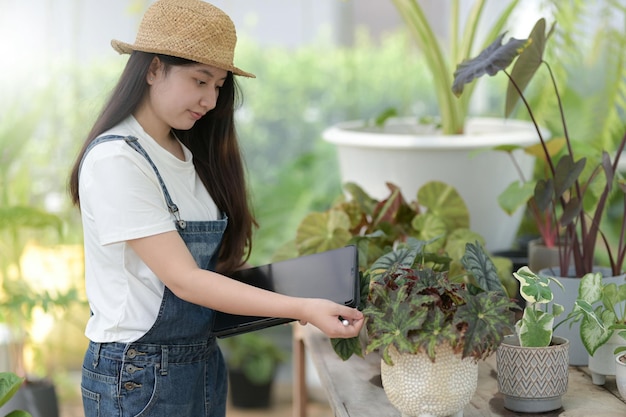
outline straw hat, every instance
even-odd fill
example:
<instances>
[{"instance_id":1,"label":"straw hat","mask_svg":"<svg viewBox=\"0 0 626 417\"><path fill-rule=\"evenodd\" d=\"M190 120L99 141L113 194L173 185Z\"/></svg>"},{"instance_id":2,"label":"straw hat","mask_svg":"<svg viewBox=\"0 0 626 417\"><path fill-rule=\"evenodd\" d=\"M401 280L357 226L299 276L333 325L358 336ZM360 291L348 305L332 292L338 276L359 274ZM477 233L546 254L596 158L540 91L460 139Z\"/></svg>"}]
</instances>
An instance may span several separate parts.
<instances>
[{"instance_id":1,"label":"straw hat","mask_svg":"<svg viewBox=\"0 0 626 417\"><path fill-rule=\"evenodd\" d=\"M133 50L168 55L183 58L229 71L237 75L255 78L255 75L244 71L234 66L233 61L235 47L237 39L234 25L230 18L220 9L210 4L200 0L158 0L148 8L140 24L134 45L115 40L111 40L112 47L121 54L130 54Z\"/></svg>"}]
</instances>

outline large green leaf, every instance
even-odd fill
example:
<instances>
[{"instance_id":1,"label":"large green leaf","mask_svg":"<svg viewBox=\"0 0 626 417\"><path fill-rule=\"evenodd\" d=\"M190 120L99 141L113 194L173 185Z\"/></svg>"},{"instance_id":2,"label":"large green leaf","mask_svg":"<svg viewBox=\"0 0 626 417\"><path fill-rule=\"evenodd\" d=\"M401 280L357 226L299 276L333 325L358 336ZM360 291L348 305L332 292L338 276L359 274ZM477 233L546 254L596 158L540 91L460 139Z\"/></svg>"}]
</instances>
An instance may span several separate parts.
<instances>
[{"instance_id":1,"label":"large green leaf","mask_svg":"<svg viewBox=\"0 0 626 417\"><path fill-rule=\"evenodd\" d=\"M527 302L533 304L545 304L553 300L553 294L550 288L550 283L554 282L560 285L560 283L553 278L535 274L526 265L513 273L514 277L520 282L520 293Z\"/></svg>"},{"instance_id":2,"label":"large green leaf","mask_svg":"<svg viewBox=\"0 0 626 417\"><path fill-rule=\"evenodd\" d=\"M584 275L581 279L578 290L578 299L586 301L590 305L600 301L603 291L603 282L601 273L589 273Z\"/></svg>"},{"instance_id":3,"label":"large green leaf","mask_svg":"<svg viewBox=\"0 0 626 417\"><path fill-rule=\"evenodd\" d=\"M467 299L465 304L459 307L459 310L455 316L454 323L457 327L465 328L463 353L464 357L472 356L478 358L486 358L500 343L504 334L513 329L514 316L513 309L517 306L512 301L502 297L500 291L490 291L480 293ZM501 320L504 317L508 317L508 321Z\"/></svg>"},{"instance_id":4,"label":"large green leaf","mask_svg":"<svg viewBox=\"0 0 626 417\"><path fill-rule=\"evenodd\" d=\"M498 197L498 202L500 206L507 214L511 215L521 207L525 206L529 200L533 195L536 182L532 181L523 182L519 181L513 181Z\"/></svg>"},{"instance_id":5,"label":"large green leaf","mask_svg":"<svg viewBox=\"0 0 626 417\"><path fill-rule=\"evenodd\" d=\"M526 308L522 318L518 324L519 328L518 331L521 347L544 347L549 345L552 339L554 319L554 316L545 312L531 308Z\"/></svg>"},{"instance_id":6,"label":"large green leaf","mask_svg":"<svg viewBox=\"0 0 626 417\"><path fill-rule=\"evenodd\" d=\"M24 380L16 375L10 372L0 372L0 406L4 405L19 389L22 384Z\"/></svg>"},{"instance_id":7,"label":"large green leaf","mask_svg":"<svg viewBox=\"0 0 626 417\"><path fill-rule=\"evenodd\" d=\"M448 184L438 181L432 181L423 185L419 190L417 196L419 204L428 209L429 213L437 215L445 222L449 232L458 228L468 228L470 223L469 212L463 199L456 189Z\"/></svg>"},{"instance_id":8,"label":"large green leaf","mask_svg":"<svg viewBox=\"0 0 626 417\"><path fill-rule=\"evenodd\" d=\"M363 356L361 345L359 337L355 337L351 338L331 338L331 344L336 354L344 361L349 359L353 354L357 354L359 356Z\"/></svg>"},{"instance_id":9,"label":"large green leaf","mask_svg":"<svg viewBox=\"0 0 626 417\"><path fill-rule=\"evenodd\" d=\"M411 331L419 331L424 324L427 317L427 309L418 307L429 301L431 297L423 296L417 296L407 297L407 288L403 286L394 291L381 288L374 290L379 292L378 296L384 300L379 305L373 304L369 305L363 312L367 320L367 325L369 340L366 351L370 352L383 347L383 357L387 363L392 364L387 351L388 347L393 344L400 353L416 353L416 347L410 337Z\"/></svg>"},{"instance_id":10,"label":"large green leaf","mask_svg":"<svg viewBox=\"0 0 626 417\"><path fill-rule=\"evenodd\" d=\"M546 24L543 18L537 21L529 36L530 44L524 49L515 63L511 71L511 78L517 86L517 88L510 81L507 89L505 109L505 117L509 117L513 111L520 98L520 94L517 89L521 92L523 92L530 81L543 61L543 55L545 48L545 43L554 29L554 23L550 31L546 36L545 30Z\"/></svg>"},{"instance_id":11,"label":"large green leaf","mask_svg":"<svg viewBox=\"0 0 626 417\"><path fill-rule=\"evenodd\" d=\"M337 210L332 210L322 213L316 212L308 214L298 228L296 238L296 244L301 255L311 254L320 252L345 246L350 240L353 237L349 230L350 226L350 220L348 216L345 212Z\"/></svg>"},{"instance_id":12,"label":"large green leaf","mask_svg":"<svg viewBox=\"0 0 626 417\"><path fill-rule=\"evenodd\" d=\"M593 355L599 347L605 344L609 340L613 333L613 329L611 327L616 321L616 316L614 312L610 310L603 310L597 309L595 312L595 316L599 318L601 325L600 325L594 320L583 320L580 325L580 336L584 346L589 354Z\"/></svg>"},{"instance_id":13,"label":"large green leaf","mask_svg":"<svg viewBox=\"0 0 626 417\"><path fill-rule=\"evenodd\" d=\"M465 255L462 257L461 262L468 272L472 274L476 280L479 287L485 291L494 291L506 295L506 291L501 282L495 265L479 243L475 242L466 244L466 248Z\"/></svg>"}]
</instances>

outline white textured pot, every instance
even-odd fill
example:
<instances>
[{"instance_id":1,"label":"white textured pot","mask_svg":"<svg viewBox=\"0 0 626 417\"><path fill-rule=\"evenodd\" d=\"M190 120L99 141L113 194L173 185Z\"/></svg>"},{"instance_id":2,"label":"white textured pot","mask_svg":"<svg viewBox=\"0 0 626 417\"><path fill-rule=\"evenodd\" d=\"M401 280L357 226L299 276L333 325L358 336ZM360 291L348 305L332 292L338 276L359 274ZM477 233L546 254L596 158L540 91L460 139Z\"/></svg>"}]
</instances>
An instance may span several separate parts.
<instances>
[{"instance_id":1,"label":"white textured pot","mask_svg":"<svg viewBox=\"0 0 626 417\"><path fill-rule=\"evenodd\" d=\"M616 371L616 384L619 392L623 400L626 400L626 355L622 354L615 357Z\"/></svg>"},{"instance_id":2,"label":"white textured pot","mask_svg":"<svg viewBox=\"0 0 626 417\"><path fill-rule=\"evenodd\" d=\"M589 356L589 360L588 367L592 374L592 380L595 385L604 385L606 381L606 376L612 375L616 375L616 364L614 351L617 347L626 345L626 341L615 331L609 340L603 345L598 348L594 354Z\"/></svg>"},{"instance_id":3,"label":"white textured pot","mask_svg":"<svg viewBox=\"0 0 626 417\"><path fill-rule=\"evenodd\" d=\"M558 266L539 271L539 275L550 276L556 278L563 285L563 289L554 287L553 292L554 297L552 302L562 305L565 310L563 317L570 313L578 296L578 290L581 279L571 277L574 275L573 268L570 269L569 277L563 277ZM582 342L580 335L580 322L574 323L566 323L560 326L554 331L554 335L568 339L570 343L569 350L569 364L575 366L588 366L589 362L589 355ZM594 272L601 272L603 275L603 283L616 283L618 286L624 283L626 275L612 276L610 268L598 267L593 269ZM555 322L559 321L558 317Z\"/></svg>"},{"instance_id":4,"label":"white textured pot","mask_svg":"<svg viewBox=\"0 0 626 417\"><path fill-rule=\"evenodd\" d=\"M394 364L390 366L381 359L381 377L384 390L390 402L406 417L438 417L451 416L462 417L463 409L470 401L477 387L478 373L478 362L472 358L461 359L461 353L455 354L448 344L438 346L435 363L425 354L399 354L394 347L390 347L390 356Z\"/></svg>"},{"instance_id":5,"label":"white textured pot","mask_svg":"<svg viewBox=\"0 0 626 417\"><path fill-rule=\"evenodd\" d=\"M503 394L505 408L517 412L538 413L556 410L562 406L561 397L567 391L569 371L568 358L568 340L553 336L553 345L546 347L520 347L517 335L509 335L504 338L503 342L496 351L497 374L499 391Z\"/></svg>"},{"instance_id":6,"label":"white textured pot","mask_svg":"<svg viewBox=\"0 0 626 417\"><path fill-rule=\"evenodd\" d=\"M417 191L423 184L433 180L442 181L452 186L460 193L469 209L471 229L484 237L488 250L501 250L511 248L523 215L523 208L510 216L499 207L497 197L513 182L521 179L509 155L501 151L489 150L498 145L516 145L525 146L538 143L539 139L532 124L521 121L483 118L469 120L464 135L442 135L432 128L418 125L413 118L389 120L384 129L373 127L365 127L363 121L344 122L323 131L323 138L337 147L342 182L355 182L376 199L388 195L385 183L390 182L399 186L407 200L415 200ZM526 179L531 177L535 159L519 150L514 154Z\"/></svg>"}]
</instances>

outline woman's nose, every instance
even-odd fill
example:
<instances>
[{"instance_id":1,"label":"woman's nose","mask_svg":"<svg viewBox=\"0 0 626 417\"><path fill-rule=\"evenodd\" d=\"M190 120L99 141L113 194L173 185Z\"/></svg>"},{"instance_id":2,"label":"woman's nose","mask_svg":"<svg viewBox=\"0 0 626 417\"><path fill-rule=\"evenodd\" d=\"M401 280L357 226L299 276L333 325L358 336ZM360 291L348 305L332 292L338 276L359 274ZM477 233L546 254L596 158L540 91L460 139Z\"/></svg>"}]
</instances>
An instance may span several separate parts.
<instances>
[{"instance_id":1,"label":"woman's nose","mask_svg":"<svg viewBox=\"0 0 626 417\"><path fill-rule=\"evenodd\" d=\"M201 99L200 104L209 111L215 108L217 100L219 90L215 89L214 89L212 90L211 90L207 93L203 95Z\"/></svg>"}]
</instances>

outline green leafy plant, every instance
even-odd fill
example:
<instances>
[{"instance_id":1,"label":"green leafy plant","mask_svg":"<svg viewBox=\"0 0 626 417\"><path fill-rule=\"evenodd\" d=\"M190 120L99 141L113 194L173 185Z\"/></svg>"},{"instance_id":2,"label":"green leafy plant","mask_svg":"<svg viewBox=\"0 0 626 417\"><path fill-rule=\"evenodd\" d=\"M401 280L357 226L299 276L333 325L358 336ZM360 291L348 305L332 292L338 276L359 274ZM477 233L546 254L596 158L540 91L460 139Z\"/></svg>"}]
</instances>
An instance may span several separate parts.
<instances>
[{"instance_id":1,"label":"green leafy plant","mask_svg":"<svg viewBox=\"0 0 626 417\"><path fill-rule=\"evenodd\" d=\"M464 254L466 244L477 241L484 246L483 237L469 229L469 214L463 199L452 186L438 181L432 181L423 185L416 194L416 200L407 202L398 187L391 183L386 183L390 193L380 200L374 199L353 183L344 184L346 195L340 196L332 206L325 211L308 213L300 223L294 240L284 245L274 256L275 260L286 259L350 245L357 246L361 272L368 269L376 259L388 252L397 244L404 242L410 237L428 242L425 253L426 261L444 264L453 277L460 279L467 276L460 261ZM510 295L515 293L517 285L511 275L511 261L495 255L492 260L496 265L501 280Z\"/></svg>"},{"instance_id":2,"label":"green leafy plant","mask_svg":"<svg viewBox=\"0 0 626 417\"><path fill-rule=\"evenodd\" d=\"M362 270L366 269L379 257L390 250L396 243L405 241L409 237L430 241L428 250L433 256L438 252L445 252L450 255L449 262L461 257L466 243L478 240L483 243L483 238L469 229L469 213L462 198L454 188L444 183L434 181L426 184L418 190L415 201L407 202L398 187L391 183L386 183L390 194L381 200L374 199L353 182L343 185L347 195L341 195L330 208L324 211L309 213L301 222L297 230L295 240L289 243L276 255L275 259L306 255L353 244L357 246L359 253L359 262Z\"/></svg>"},{"instance_id":3,"label":"green leafy plant","mask_svg":"<svg viewBox=\"0 0 626 417\"><path fill-rule=\"evenodd\" d=\"M473 86L461 100L456 100L451 93L451 82L449 76L453 63L459 62L469 57L478 41L479 26L483 27L487 24L486 19L483 15L487 1L483 0L474 1L468 14L461 33L459 24L462 13L460 0L453 0L450 5L450 22L451 32L449 45L444 45L440 39L436 36L431 24L418 0L392 0L395 6L413 35L418 45L433 79L433 83L438 103L442 130L443 134L458 134L463 132ZM489 19L490 27L486 32L486 39L492 39L503 30L510 16L518 4L520 0L512 0L506 6L498 16ZM486 41L481 47L487 45Z\"/></svg>"},{"instance_id":4,"label":"green leafy plant","mask_svg":"<svg viewBox=\"0 0 626 417\"><path fill-rule=\"evenodd\" d=\"M389 347L393 346L401 353L413 353L424 352L435 362L437 346L446 343L465 357L484 358L496 349L506 332L512 329L514 315L512 310L518 307L506 294L494 266L489 257L478 243L468 243L462 261L467 271L482 271L479 282L453 282L448 276L447 263L427 262L429 255L424 251L430 242L409 238L405 244L398 245L396 249L381 256L365 273L369 291L363 312L366 320L367 341L364 353L381 350L384 360L390 364ZM362 355L364 351L359 343L351 343L350 339L333 339L333 346L338 355L345 360L353 354Z\"/></svg>"},{"instance_id":5,"label":"green leafy plant","mask_svg":"<svg viewBox=\"0 0 626 417\"><path fill-rule=\"evenodd\" d=\"M274 376L277 366L286 360L286 353L278 347L275 342L268 338L259 334L251 332L223 339L220 343L225 347L225 358L229 369L242 371L247 379L255 384L259 385L269 382Z\"/></svg>"},{"instance_id":6,"label":"green leafy plant","mask_svg":"<svg viewBox=\"0 0 626 417\"><path fill-rule=\"evenodd\" d=\"M580 281L579 292L574 308L565 320L576 322L580 321L580 337L588 353L592 355L611 338L615 331L626 330L626 284L604 283L602 279L602 273L586 273Z\"/></svg>"},{"instance_id":7,"label":"green leafy plant","mask_svg":"<svg viewBox=\"0 0 626 417\"><path fill-rule=\"evenodd\" d=\"M618 181L618 163L626 142L626 131L612 158L607 150L602 150L602 156L596 160L586 156L580 158L576 157L567 126L565 115L556 81L550 66L543 58L546 42L554 30L554 24L547 33L545 19L539 19L527 39L510 39L506 44L502 44L504 33L475 58L460 63L454 75L453 91L458 97L462 94L465 86L484 74L494 75L501 71L509 78L505 114L510 115L514 107L521 99L536 129L548 168L548 177L538 179L536 183L512 184L513 189L508 191L509 196L517 196L518 204L530 204L536 209L531 211L540 216L544 212L548 217L537 218L538 223L544 222L546 232L558 236L560 269L563 275L569 274L569 265L573 264L576 276L581 277L592 270L595 265L596 245L599 240L603 241L607 251L611 269L614 275L621 273L626 253L626 229L623 225L619 233L616 248L610 245L606 236L600 229L601 222L607 214L607 201L616 194L623 199L621 218L626 219L626 187L622 181ZM557 101L565 142L562 152L554 154L544 137L533 112L523 92L541 65L547 68ZM515 59L516 61L511 71L506 70Z\"/></svg>"},{"instance_id":8,"label":"green leafy plant","mask_svg":"<svg viewBox=\"0 0 626 417\"><path fill-rule=\"evenodd\" d=\"M557 280L552 277L542 276L535 273L525 265L512 275L520 282L520 293L526 302L522 317L516 324L516 331L520 342L520 346L525 347L544 347L549 346L552 340L553 331L557 326L554 325L555 318L564 312L564 307L556 303L550 303L553 299L553 293L550 287L552 281L562 288L562 284Z\"/></svg>"}]
</instances>

